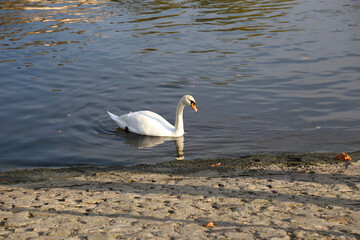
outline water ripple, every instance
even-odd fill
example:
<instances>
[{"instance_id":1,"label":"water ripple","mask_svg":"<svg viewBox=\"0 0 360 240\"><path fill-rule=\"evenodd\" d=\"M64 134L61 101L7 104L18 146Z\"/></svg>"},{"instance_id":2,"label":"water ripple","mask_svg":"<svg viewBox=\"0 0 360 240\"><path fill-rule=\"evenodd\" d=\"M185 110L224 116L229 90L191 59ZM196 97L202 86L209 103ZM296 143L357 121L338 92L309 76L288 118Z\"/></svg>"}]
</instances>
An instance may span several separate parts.
<instances>
[{"instance_id":1,"label":"water ripple","mask_svg":"<svg viewBox=\"0 0 360 240\"><path fill-rule=\"evenodd\" d=\"M75 164L113 164L128 165L173 160L176 155L174 141L126 135L107 117L106 110L119 114L148 109L158 113L174 124L176 103L183 94L195 95L200 112L196 114L187 107L184 112L185 131L190 132L183 138L185 159L231 155L260 151L345 151L358 149L360 132L359 81L359 8L350 0L339 1L253 0L143 0L68 0L13 0L0 2L0 121L3 127L0 133L0 146L1 164L18 167L29 166L61 166Z\"/></svg>"}]
</instances>

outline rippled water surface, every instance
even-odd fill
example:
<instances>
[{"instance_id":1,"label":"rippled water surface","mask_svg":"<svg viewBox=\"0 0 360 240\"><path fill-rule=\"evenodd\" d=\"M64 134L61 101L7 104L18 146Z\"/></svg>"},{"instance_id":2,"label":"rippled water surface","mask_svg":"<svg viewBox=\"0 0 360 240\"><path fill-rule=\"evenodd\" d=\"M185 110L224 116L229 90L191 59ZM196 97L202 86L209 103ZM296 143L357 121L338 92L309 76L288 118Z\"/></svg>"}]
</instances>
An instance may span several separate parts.
<instances>
[{"instance_id":1,"label":"rippled water surface","mask_svg":"<svg viewBox=\"0 0 360 240\"><path fill-rule=\"evenodd\" d=\"M360 6L358 1L262 0L238 1L234 0L106 1L98 0L68 1L15 0L0 2L0 169L46 166L65 166L79 164L106 165L131 165L171 160L182 157L182 150L185 159L229 156L257 152L291 151L298 152L326 152L359 150L360 143ZM183 94L191 94L196 98L199 114L186 107L184 114L186 136L179 139L142 137L120 131L106 114L106 109L118 114L147 109L157 112L173 123L177 102Z\"/></svg>"}]
</instances>

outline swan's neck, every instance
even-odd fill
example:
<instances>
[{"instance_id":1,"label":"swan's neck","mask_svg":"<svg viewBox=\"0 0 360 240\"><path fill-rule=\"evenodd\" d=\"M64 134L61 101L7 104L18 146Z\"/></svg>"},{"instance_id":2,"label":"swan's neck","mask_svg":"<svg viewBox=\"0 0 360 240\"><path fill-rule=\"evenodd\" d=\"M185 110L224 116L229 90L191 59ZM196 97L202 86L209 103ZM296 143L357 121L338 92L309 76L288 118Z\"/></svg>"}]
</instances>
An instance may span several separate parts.
<instances>
[{"instance_id":1,"label":"swan's neck","mask_svg":"<svg viewBox=\"0 0 360 240\"><path fill-rule=\"evenodd\" d=\"M182 102L181 100L178 104L176 112L175 130L175 135L178 136L182 136L184 133L183 114L183 111L185 106Z\"/></svg>"}]
</instances>

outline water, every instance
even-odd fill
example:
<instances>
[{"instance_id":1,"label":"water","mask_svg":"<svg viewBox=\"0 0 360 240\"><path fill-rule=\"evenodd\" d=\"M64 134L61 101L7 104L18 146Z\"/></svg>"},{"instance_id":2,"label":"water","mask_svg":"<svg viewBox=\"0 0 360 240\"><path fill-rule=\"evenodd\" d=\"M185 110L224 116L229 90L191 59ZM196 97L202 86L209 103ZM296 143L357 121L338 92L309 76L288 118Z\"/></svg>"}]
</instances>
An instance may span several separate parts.
<instances>
[{"instance_id":1,"label":"water","mask_svg":"<svg viewBox=\"0 0 360 240\"><path fill-rule=\"evenodd\" d=\"M357 1L347 0L312 1L308 0L248 1L223 0L219 1L105 1L101 0L79 1L0 1L0 169L32 167L57 167L82 164L101 165L131 165L172 160L183 157L190 160L198 158L233 156L249 153L286 151L313 152L351 151L360 149L360 6ZM183 94L191 94L196 98L199 114L188 108L184 111L186 137L177 140L142 137L119 131L106 114L106 109L118 114L147 109L157 112L173 123L177 102Z\"/></svg>"}]
</instances>

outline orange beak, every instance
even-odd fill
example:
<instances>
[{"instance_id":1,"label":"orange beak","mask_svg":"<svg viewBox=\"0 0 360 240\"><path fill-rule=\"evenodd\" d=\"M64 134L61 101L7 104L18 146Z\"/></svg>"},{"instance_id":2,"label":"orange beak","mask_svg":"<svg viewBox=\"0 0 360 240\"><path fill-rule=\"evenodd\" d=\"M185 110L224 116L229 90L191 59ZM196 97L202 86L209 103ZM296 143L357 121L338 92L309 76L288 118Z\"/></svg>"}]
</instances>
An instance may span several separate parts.
<instances>
[{"instance_id":1,"label":"orange beak","mask_svg":"<svg viewBox=\"0 0 360 240\"><path fill-rule=\"evenodd\" d=\"M195 112L199 112L198 111L196 107L195 103L191 103L190 105Z\"/></svg>"}]
</instances>

